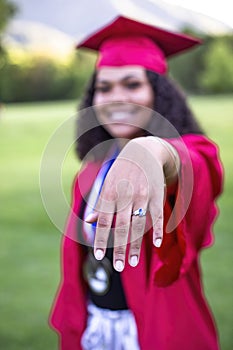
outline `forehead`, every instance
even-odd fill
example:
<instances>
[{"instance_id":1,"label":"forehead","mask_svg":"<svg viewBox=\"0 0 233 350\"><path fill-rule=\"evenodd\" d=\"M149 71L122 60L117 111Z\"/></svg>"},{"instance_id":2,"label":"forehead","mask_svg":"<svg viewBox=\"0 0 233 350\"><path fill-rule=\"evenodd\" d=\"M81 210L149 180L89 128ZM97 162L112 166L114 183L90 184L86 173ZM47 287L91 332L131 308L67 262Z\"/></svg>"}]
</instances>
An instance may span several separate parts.
<instances>
[{"instance_id":1,"label":"forehead","mask_svg":"<svg viewBox=\"0 0 233 350\"><path fill-rule=\"evenodd\" d=\"M103 67L98 69L97 72L97 81L112 81L125 79L130 78L135 78L142 79L146 80L147 78L146 73L144 68L140 66L121 66L119 67Z\"/></svg>"}]
</instances>

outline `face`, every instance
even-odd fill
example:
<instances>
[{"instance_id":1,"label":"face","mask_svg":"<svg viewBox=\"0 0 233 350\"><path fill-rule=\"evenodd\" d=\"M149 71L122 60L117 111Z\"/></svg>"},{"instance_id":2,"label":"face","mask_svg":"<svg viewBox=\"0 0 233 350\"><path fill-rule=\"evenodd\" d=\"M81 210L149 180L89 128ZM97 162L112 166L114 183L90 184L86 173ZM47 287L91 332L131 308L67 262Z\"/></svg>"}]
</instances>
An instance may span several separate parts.
<instances>
[{"instance_id":1,"label":"face","mask_svg":"<svg viewBox=\"0 0 233 350\"><path fill-rule=\"evenodd\" d=\"M93 102L98 120L113 137L129 139L142 135L142 128L146 127L150 120L154 103L154 94L151 86L149 82L144 67L134 67L124 66L122 67L104 67L98 70L95 85L95 92Z\"/></svg>"}]
</instances>

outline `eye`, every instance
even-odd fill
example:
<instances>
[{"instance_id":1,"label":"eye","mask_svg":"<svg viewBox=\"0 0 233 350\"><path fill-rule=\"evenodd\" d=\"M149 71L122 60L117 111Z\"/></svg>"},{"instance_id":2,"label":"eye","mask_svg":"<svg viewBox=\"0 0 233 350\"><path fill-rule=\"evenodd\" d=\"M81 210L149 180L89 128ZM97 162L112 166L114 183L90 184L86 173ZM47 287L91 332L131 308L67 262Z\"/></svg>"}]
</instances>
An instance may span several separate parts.
<instances>
[{"instance_id":1,"label":"eye","mask_svg":"<svg viewBox=\"0 0 233 350\"><path fill-rule=\"evenodd\" d=\"M98 84L95 88L95 92L105 93L109 92L111 88L110 87L109 85L99 85L98 87Z\"/></svg>"},{"instance_id":2,"label":"eye","mask_svg":"<svg viewBox=\"0 0 233 350\"><path fill-rule=\"evenodd\" d=\"M126 85L127 88L132 90L135 89L139 88L141 85L142 84L138 81L133 81L135 82L128 82Z\"/></svg>"}]
</instances>

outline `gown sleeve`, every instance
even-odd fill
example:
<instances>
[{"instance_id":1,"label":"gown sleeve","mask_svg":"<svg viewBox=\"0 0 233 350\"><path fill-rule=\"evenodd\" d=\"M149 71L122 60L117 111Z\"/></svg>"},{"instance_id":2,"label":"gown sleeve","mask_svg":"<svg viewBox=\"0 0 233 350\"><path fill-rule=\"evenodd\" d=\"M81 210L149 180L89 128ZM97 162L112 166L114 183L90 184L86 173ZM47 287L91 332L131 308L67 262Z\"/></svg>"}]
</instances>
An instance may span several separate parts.
<instances>
[{"instance_id":1,"label":"gown sleeve","mask_svg":"<svg viewBox=\"0 0 233 350\"><path fill-rule=\"evenodd\" d=\"M204 247L211 245L213 241L212 227L218 213L216 201L222 190L223 171L216 145L206 137L201 135L186 135L179 139L168 139L167 141L177 149L181 162L181 167L178 181L174 195L174 189L168 189L167 198L164 211L165 221L165 229L163 242L161 248L157 249L158 260L155 269L155 284L159 286L165 286L172 283L189 270L192 263L197 260L199 251ZM173 193L173 206L169 201L169 191Z\"/></svg>"}]
</instances>

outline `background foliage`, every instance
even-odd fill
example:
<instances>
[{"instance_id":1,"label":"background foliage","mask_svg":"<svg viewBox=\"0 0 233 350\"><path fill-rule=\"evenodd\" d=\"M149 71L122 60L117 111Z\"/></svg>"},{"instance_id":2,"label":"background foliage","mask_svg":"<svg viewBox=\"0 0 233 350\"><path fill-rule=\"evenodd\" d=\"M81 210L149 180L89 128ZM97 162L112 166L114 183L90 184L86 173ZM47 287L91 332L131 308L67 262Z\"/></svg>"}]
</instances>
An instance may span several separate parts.
<instances>
[{"instance_id":1,"label":"background foliage","mask_svg":"<svg viewBox=\"0 0 233 350\"><path fill-rule=\"evenodd\" d=\"M44 52L40 54L26 51L21 48L2 48L1 43L1 35L6 25L18 10L13 0L0 0L0 100L4 102L37 101L79 98L83 90L84 85L93 70L94 65L95 55L81 52L75 52L62 61L55 57L50 57ZM180 84L187 92L196 94L229 93L233 93L233 34L213 37L201 35L204 44L192 50L170 59L170 75L177 80ZM188 28L183 28L185 33L200 37L200 34L193 31Z\"/></svg>"},{"instance_id":2,"label":"background foliage","mask_svg":"<svg viewBox=\"0 0 233 350\"><path fill-rule=\"evenodd\" d=\"M83 90L84 85L93 70L95 58L93 54L81 52L75 52L64 61L49 57L44 54L38 54L25 52L21 50L12 49L7 51L0 65L0 94L1 100L5 102L36 101L79 98ZM170 71L170 75L177 80L186 91L193 94L229 93L233 93L233 35L228 36L210 37L203 38L204 44L196 48L191 51L170 59L169 61Z\"/></svg>"},{"instance_id":3,"label":"background foliage","mask_svg":"<svg viewBox=\"0 0 233 350\"><path fill-rule=\"evenodd\" d=\"M8 0L0 0L0 33L2 32L6 25L9 19L15 14L17 10L17 6L12 2Z\"/></svg>"},{"instance_id":4,"label":"background foliage","mask_svg":"<svg viewBox=\"0 0 233 350\"><path fill-rule=\"evenodd\" d=\"M189 92L199 94L204 93L208 94L215 93L233 93L233 35L222 35L213 37L207 36L202 38L203 44L192 50L179 56L172 58L170 65L171 74L181 85L185 89Z\"/></svg>"},{"instance_id":5,"label":"background foliage","mask_svg":"<svg viewBox=\"0 0 233 350\"><path fill-rule=\"evenodd\" d=\"M38 101L64 99L68 99L80 96L84 84L91 70L91 59L84 59L81 54L68 56L66 61L61 61L45 55L31 54L25 53L20 50L10 50L5 56L5 61L0 70L1 77L0 82L0 86L1 98L3 102Z\"/></svg>"}]
</instances>

